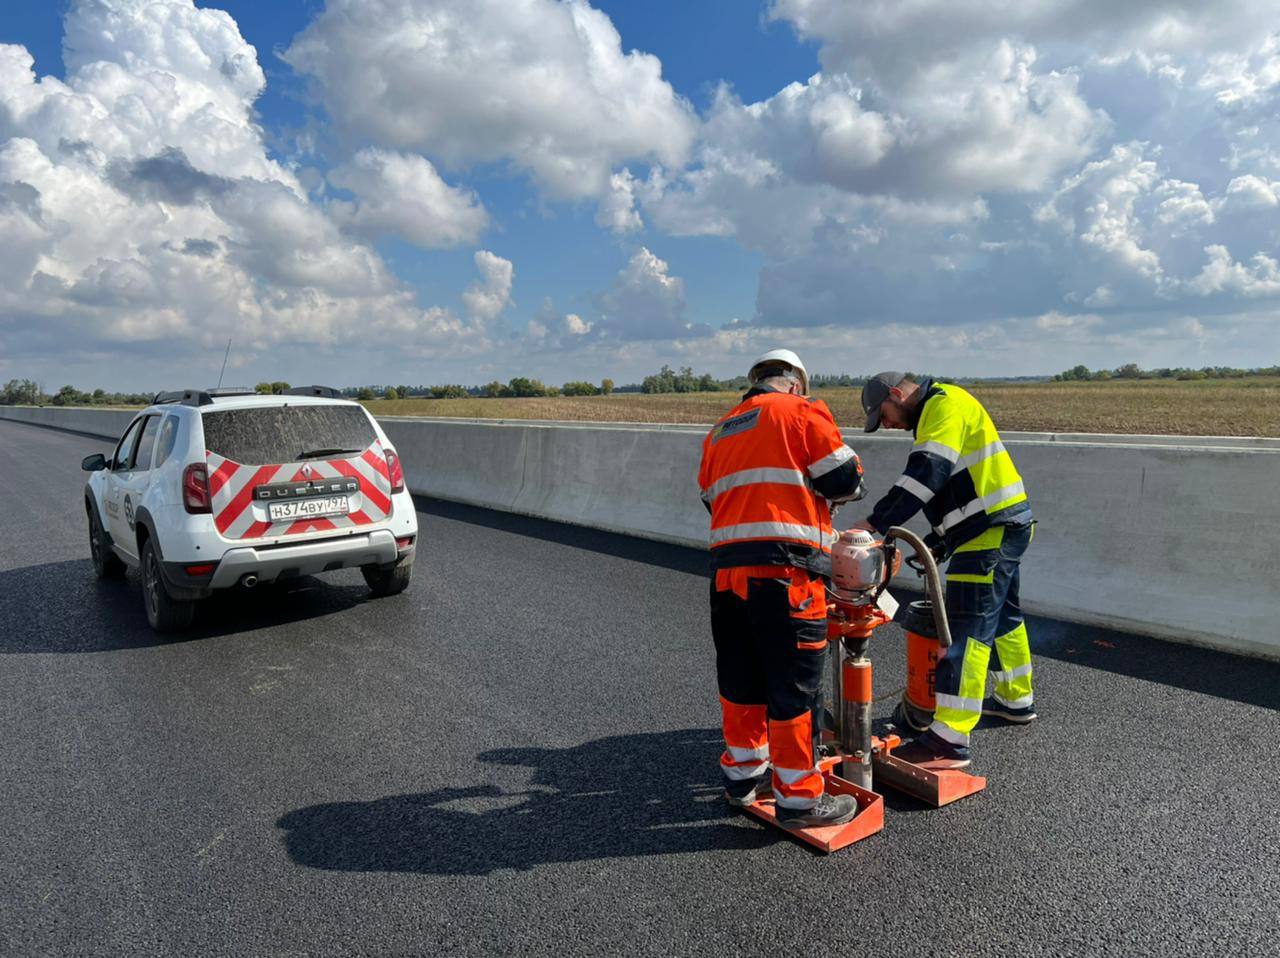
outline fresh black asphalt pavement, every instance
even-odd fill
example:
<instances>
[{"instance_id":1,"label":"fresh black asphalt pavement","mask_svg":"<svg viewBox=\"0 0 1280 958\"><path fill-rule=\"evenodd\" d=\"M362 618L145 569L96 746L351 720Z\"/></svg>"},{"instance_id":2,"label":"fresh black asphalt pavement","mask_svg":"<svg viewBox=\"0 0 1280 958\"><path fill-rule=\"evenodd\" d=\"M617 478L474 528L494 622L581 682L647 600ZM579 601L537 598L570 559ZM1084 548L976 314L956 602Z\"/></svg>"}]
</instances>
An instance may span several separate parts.
<instances>
[{"instance_id":1,"label":"fresh black asphalt pavement","mask_svg":"<svg viewBox=\"0 0 1280 958\"><path fill-rule=\"evenodd\" d=\"M704 954L1033 956L1038 955L1275 955L1280 949L1280 720L1280 665L1150 639L1031 620L1040 720L1028 728L983 726L975 734L975 770L989 777L987 791L938 811L890 794L884 833L827 857L723 805L718 784L718 714L702 552L442 502L419 500L421 535L414 582L404 596L372 601L354 570L226 595L202 608L190 635L161 639L147 628L136 578L95 581L88 557L80 457L107 447L102 441L0 421L0 955L496 955ZM904 684L902 632L892 626L872 641L879 694ZM1188 530L1188 546L1209 545L1208 530ZM1204 561L1230 561L1229 550L1216 549Z\"/></svg>"}]
</instances>

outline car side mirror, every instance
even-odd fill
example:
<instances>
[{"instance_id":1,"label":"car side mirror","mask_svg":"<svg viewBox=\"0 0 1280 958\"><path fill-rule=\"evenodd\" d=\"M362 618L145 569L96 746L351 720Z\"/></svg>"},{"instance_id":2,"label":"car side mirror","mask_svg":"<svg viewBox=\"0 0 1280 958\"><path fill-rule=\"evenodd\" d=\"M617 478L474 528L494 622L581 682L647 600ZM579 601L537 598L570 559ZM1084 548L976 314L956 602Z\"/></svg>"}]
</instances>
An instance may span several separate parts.
<instances>
[{"instance_id":1,"label":"car side mirror","mask_svg":"<svg viewBox=\"0 0 1280 958\"><path fill-rule=\"evenodd\" d=\"M97 453L86 457L82 460L81 466L82 470L90 472L103 470L107 468L107 461L105 456L101 453Z\"/></svg>"}]
</instances>

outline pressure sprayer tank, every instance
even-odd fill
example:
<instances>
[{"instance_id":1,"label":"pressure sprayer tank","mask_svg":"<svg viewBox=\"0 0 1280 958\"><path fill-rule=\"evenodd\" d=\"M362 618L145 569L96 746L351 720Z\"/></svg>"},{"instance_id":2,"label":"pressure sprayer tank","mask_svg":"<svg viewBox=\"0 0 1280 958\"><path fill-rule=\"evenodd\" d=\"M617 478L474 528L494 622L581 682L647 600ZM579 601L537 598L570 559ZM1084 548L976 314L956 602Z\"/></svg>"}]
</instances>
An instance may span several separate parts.
<instances>
[{"instance_id":1,"label":"pressure sprayer tank","mask_svg":"<svg viewBox=\"0 0 1280 958\"><path fill-rule=\"evenodd\" d=\"M912 724L924 728L932 719L932 714L936 706L936 670L941 651L930 600L918 600L910 603L902 624L907 634L907 685L904 697L905 704L911 711Z\"/></svg>"}]
</instances>

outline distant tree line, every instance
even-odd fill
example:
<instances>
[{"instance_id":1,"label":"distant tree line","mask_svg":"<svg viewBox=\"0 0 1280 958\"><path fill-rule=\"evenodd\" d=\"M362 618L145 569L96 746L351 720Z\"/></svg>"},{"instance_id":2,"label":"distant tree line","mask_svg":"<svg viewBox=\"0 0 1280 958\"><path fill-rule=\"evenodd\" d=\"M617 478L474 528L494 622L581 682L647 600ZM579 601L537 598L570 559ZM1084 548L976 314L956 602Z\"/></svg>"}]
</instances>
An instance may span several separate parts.
<instances>
[{"instance_id":1,"label":"distant tree line","mask_svg":"<svg viewBox=\"0 0 1280 958\"><path fill-rule=\"evenodd\" d=\"M1148 370L1139 368L1136 363L1128 363L1114 369L1090 370L1087 366L1079 365L1054 376L1053 381L1085 381L1173 379L1182 381L1242 378L1252 376L1280 376L1280 366L1261 367L1248 369L1221 366L1196 368L1177 367L1173 368L1165 367Z\"/></svg>"},{"instance_id":2,"label":"distant tree line","mask_svg":"<svg viewBox=\"0 0 1280 958\"><path fill-rule=\"evenodd\" d=\"M64 385L56 393L46 394L40 384L30 379L14 379L5 383L0 394L0 404L7 405L101 406L118 405L144 405L151 402L153 394L108 392L100 388L90 392L81 390L71 385Z\"/></svg>"},{"instance_id":3,"label":"distant tree line","mask_svg":"<svg viewBox=\"0 0 1280 958\"><path fill-rule=\"evenodd\" d=\"M525 377L515 377L505 383L496 380L485 385L468 387L458 384L428 385L392 385L349 387L340 391L343 395L360 400L424 398L439 399L472 398L526 398L556 396L589 396L608 395L615 391L615 382L607 377L598 385L584 381L567 382L560 387L549 386L537 379Z\"/></svg>"}]
</instances>

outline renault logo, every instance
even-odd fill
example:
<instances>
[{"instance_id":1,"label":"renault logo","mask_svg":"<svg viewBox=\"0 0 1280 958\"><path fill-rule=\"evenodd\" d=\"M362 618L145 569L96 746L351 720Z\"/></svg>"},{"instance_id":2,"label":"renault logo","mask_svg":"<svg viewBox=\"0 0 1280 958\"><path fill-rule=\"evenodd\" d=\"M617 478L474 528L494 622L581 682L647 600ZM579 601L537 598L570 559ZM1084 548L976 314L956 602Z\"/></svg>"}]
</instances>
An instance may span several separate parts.
<instances>
[{"instance_id":1,"label":"renault logo","mask_svg":"<svg viewBox=\"0 0 1280 958\"><path fill-rule=\"evenodd\" d=\"M301 473L303 477L308 479L312 476L313 472L312 467L308 464L304 464L301 469Z\"/></svg>"}]
</instances>

